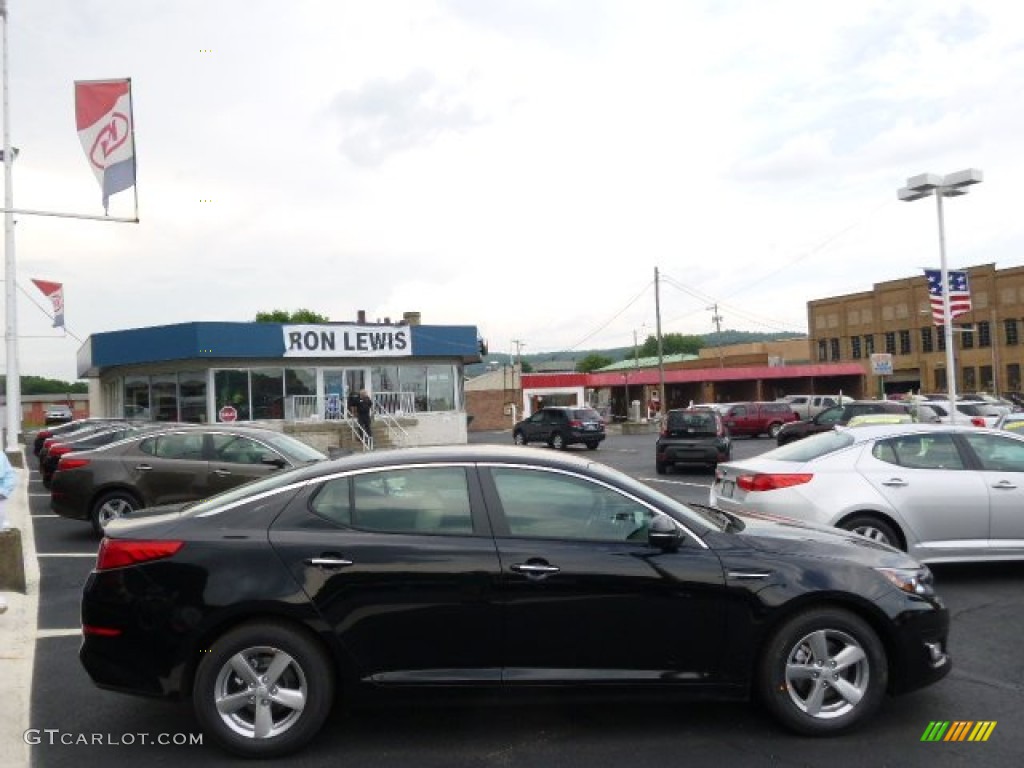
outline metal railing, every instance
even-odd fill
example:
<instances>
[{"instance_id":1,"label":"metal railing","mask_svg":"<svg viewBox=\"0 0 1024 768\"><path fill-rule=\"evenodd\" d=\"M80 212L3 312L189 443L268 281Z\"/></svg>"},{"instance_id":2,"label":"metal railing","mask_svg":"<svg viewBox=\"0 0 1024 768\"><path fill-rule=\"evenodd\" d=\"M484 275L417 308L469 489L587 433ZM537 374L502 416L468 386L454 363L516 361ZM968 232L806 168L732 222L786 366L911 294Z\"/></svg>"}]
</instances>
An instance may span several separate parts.
<instances>
[{"instance_id":1,"label":"metal railing","mask_svg":"<svg viewBox=\"0 0 1024 768\"><path fill-rule=\"evenodd\" d=\"M289 421L316 421L320 420L346 423L351 430L354 438L360 442L364 450L373 450L373 439L349 413L346 405L339 396L332 395L322 398L315 395L296 395L285 398L284 418ZM391 443L402 448L410 443L409 433L398 421L396 417L415 412L415 397L413 392L380 392L373 395L373 417L384 425Z\"/></svg>"}]
</instances>

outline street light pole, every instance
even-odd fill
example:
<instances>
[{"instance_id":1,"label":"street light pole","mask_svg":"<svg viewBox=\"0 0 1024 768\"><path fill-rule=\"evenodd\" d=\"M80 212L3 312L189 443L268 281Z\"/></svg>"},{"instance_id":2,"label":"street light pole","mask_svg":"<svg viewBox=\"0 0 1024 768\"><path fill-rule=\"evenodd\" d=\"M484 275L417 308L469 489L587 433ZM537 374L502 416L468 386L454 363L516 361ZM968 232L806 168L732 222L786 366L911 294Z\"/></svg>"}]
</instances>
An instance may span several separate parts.
<instances>
[{"instance_id":1,"label":"street light pole","mask_svg":"<svg viewBox=\"0 0 1024 768\"><path fill-rule=\"evenodd\" d=\"M940 253L940 271L947 372L947 390L949 397L949 411L951 420L956 412L956 376L953 341L953 331L950 307L950 292L945 244L943 198L963 195L967 193L966 187L981 182L984 176L979 169L967 169L943 176L927 173L909 178L905 187L898 190L898 197L901 201L912 202L934 194L937 201L937 207Z\"/></svg>"}]
</instances>

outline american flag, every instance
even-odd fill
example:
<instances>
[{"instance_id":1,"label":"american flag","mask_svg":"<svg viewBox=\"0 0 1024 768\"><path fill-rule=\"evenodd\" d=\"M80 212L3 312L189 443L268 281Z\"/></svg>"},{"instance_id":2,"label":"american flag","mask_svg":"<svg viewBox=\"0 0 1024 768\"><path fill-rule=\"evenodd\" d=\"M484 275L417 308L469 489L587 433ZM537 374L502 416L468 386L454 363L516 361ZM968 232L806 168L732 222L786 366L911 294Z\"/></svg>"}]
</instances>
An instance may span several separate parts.
<instances>
[{"instance_id":1,"label":"american flag","mask_svg":"<svg viewBox=\"0 0 1024 768\"><path fill-rule=\"evenodd\" d=\"M971 311L972 307L967 272L948 270L950 315L951 320L960 315ZM927 279L933 321L936 326L944 325L941 270L926 270L925 274Z\"/></svg>"}]
</instances>

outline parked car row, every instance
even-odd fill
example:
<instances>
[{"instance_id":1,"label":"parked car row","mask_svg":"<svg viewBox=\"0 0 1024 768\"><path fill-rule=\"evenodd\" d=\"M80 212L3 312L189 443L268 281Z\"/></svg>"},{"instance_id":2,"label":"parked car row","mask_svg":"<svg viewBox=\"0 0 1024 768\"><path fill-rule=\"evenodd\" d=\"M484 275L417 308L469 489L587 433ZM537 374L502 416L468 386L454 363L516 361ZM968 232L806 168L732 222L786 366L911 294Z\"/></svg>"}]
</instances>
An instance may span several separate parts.
<instances>
[{"instance_id":1,"label":"parked car row","mask_svg":"<svg viewBox=\"0 0 1024 768\"><path fill-rule=\"evenodd\" d=\"M90 522L97 535L102 535L110 521L145 507L202 499L280 470L326 459L325 455L292 437L270 429L247 425L162 423L93 419L39 432L35 440L40 469L51 492L51 510L59 516Z\"/></svg>"}]
</instances>

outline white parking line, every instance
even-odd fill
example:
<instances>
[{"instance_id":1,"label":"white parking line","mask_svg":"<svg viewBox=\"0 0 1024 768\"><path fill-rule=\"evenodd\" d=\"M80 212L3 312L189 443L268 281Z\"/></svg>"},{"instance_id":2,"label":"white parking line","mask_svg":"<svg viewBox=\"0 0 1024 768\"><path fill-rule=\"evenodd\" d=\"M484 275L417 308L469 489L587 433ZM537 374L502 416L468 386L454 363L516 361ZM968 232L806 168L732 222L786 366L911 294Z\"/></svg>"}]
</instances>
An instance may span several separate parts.
<instances>
[{"instance_id":1,"label":"white parking line","mask_svg":"<svg viewBox=\"0 0 1024 768\"><path fill-rule=\"evenodd\" d=\"M78 553L68 552L70 553L37 553L37 558L85 558L96 558L97 554L94 550L94 552Z\"/></svg>"},{"instance_id":2,"label":"white parking line","mask_svg":"<svg viewBox=\"0 0 1024 768\"><path fill-rule=\"evenodd\" d=\"M36 634L36 639L43 639L55 637L72 637L81 635L81 627L70 629L50 629L38 630Z\"/></svg>"}]
</instances>

